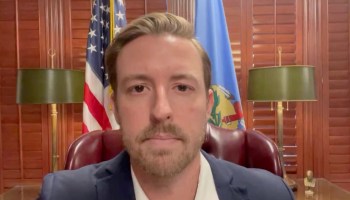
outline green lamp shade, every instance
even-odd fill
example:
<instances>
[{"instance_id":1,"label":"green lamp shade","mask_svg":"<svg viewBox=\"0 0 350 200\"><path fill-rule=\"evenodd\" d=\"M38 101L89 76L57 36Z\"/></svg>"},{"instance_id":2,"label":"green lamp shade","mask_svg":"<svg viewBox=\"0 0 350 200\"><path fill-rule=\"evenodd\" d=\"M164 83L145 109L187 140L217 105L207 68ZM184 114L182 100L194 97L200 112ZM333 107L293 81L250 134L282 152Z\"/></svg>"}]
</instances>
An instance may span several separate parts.
<instances>
[{"instance_id":1,"label":"green lamp shade","mask_svg":"<svg viewBox=\"0 0 350 200\"><path fill-rule=\"evenodd\" d=\"M248 100L255 101L267 102L276 101L312 101L316 100L316 95L314 73L314 66L292 65L290 66L282 66L264 67L254 68L249 70L248 89Z\"/></svg>"},{"instance_id":2,"label":"green lamp shade","mask_svg":"<svg viewBox=\"0 0 350 200\"><path fill-rule=\"evenodd\" d=\"M19 69L17 76L17 87L16 102L20 104L49 104L58 103L79 103L83 102L84 80L84 71L65 69Z\"/></svg>"}]
</instances>

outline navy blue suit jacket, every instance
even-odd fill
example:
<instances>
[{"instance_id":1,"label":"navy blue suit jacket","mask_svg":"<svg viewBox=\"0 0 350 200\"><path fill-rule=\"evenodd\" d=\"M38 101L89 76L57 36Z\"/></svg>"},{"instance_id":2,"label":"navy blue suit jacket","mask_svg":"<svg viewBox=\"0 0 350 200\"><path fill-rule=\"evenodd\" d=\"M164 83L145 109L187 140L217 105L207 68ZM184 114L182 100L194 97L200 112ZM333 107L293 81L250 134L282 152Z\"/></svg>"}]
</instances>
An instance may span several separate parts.
<instances>
[{"instance_id":1,"label":"navy blue suit jacket","mask_svg":"<svg viewBox=\"0 0 350 200\"><path fill-rule=\"evenodd\" d=\"M131 200L135 199L133 184L131 176L129 156L127 152L124 151L111 160L91 165L75 170L59 171L45 176L41 193L39 199L46 200L108 200L112 199L117 200ZM205 157L208 161L211 167L217 192L220 200L288 200L295 199L291 191L281 178L270 173L264 170L256 169L250 169L225 161L217 159L212 156L202 152Z\"/></svg>"}]
</instances>

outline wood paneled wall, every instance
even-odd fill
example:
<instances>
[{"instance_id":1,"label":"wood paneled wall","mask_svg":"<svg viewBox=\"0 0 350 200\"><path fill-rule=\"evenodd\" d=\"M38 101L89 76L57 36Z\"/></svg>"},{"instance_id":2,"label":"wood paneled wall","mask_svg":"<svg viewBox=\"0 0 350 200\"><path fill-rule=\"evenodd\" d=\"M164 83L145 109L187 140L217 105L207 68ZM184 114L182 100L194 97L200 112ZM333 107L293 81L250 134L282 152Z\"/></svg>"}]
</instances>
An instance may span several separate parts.
<instances>
[{"instance_id":1,"label":"wood paneled wall","mask_svg":"<svg viewBox=\"0 0 350 200\"><path fill-rule=\"evenodd\" d=\"M312 169L318 177L325 177L350 190L350 67L349 63L350 45L349 23L350 9L349 0L223 0L231 42L246 124L248 129L258 129L274 139L276 135L276 114L269 103L253 103L247 101L247 75L250 68L277 64L277 49L280 45L283 49L282 64L310 64L316 66L316 72L318 101L310 103L289 103L289 110L284 112L284 124L287 171L294 177L303 177L306 170ZM41 67L46 68L53 64L56 68L79 69L85 70L85 62L86 42L90 18L92 0L1 0L0 5L0 29L2 33L0 56L0 192L15 185L24 184L39 183L44 175L50 171L50 111L47 105L20 105L15 104L16 78L17 68ZM82 108L81 104L59 106L59 152L61 156L59 162L60 168L63 167L65 154L70 143L81 134ZM167 10L165 0L126 0L126 14L128 21L150 12ZM48 54L49 49L56 49L56 57L52 60Z\"/></svg>"}]
</instances>

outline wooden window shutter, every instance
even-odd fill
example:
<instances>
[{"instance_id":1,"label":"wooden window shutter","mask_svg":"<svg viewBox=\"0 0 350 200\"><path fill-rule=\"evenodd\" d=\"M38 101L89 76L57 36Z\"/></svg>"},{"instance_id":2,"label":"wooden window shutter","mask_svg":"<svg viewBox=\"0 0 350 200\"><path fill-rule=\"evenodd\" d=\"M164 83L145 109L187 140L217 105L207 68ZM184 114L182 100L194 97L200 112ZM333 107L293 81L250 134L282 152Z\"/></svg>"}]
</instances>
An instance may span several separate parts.
<instances>
[{"instance_id":1,"label":"wooden window shutter","mask_svg":"<svg viewBox=\"0 0 350 200\"><path fill-rule=\"evenodd\" d=\"M248 46L251 45L251 49L247 54L248 63L248 67L255 67L274 66L278 65L278 48L282 47L282 65L286 65L301 64L301 52L296 51L299 47L296 42L298 37L297 18L297 8L295 0L253 0L248 4L251 14L248 18L251 24L251 39L248 35ZM297 149L298 145L297 138L297 107L296 103L283 104L284 108L284 155L286 170L288 174L297 174L298 168ZM256 103L251 104L248 110L248 123L251 127L264 133L276 141L277 135L277 121L276 104L266 103Z\"/></svg>"},{"instance_id":2,"label":"wooden window shutter","mask_svg":"<svg viewBox=\"0 0 350 200\"><path fill-rule=\"evenodd\" d=\"M243 92L244 94L242 79L242 33L242 14L244 13L241 8L242 8L242 4L241 0L223 0L223 3L225 12L226 22L230 39L233 58L236 74L241 96Z\"/></svg>"},{"instance_id":3,"label":"wooden window shutter","mask_svg":"<svg viewBox=\"0 0 350 200\"><path fill-rule=\"evenodd\" d=\"M40 29L39 12L40 3L37 1L23 1L19 2L11 1L5 1L0 3L2 10L0 17L0 26L4 37L1 42L2 49L1 53L3 60L0 65L0 80L1 84L0 89L0 143L0 151L2 155L0 157L1 166L0 173L0 193L16 185L23 184L27 182L35 183L41 183L42 175L47 169L47 163L45 148L47 145L47 137L44 133L48 130L46 118L47 110L45 106L37 105L22 105L20 106L16 104L16 80L18 68L30 68L44 66L43 59L45 55L41 57L41 46L40 37L42 33Z\"/></svg>"},{"instance_id":4,"label":"wooden window shutter","mask_svg":"<svg viewBox=\"0 0 350 200\"><path fill-rule=\"evenodd\" d=\"M328 47L328 64L326 67L324 79L325 81L324 85L325 89L325 98L326 122L324 125L324 130L328 135L328 143L325 158L326 177L332 181L345 185L345 182L349 183L350 175L350 67L349 63L350 47L349 35L350 27L349 23L350 6L348 0L337 0L333 1L328 1L328 21L327 25L328 39L327 43Z\"/></svg>"}]
</instances>

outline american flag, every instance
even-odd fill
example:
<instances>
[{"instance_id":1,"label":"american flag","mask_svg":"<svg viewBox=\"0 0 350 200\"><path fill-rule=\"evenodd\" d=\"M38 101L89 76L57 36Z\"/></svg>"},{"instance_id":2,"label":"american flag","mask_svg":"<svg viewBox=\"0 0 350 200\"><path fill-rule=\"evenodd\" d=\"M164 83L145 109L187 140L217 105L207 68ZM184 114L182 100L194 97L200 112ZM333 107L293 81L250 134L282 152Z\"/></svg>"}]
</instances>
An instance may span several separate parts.
<instances>
[{"instance_id":1,"label":"american flag","mask_svg":"<svg viewBox=\"0 0 350 200\"><path fill-rule=\"evenodd\" d=\"M104 53L111 40L111 36L113 36L120 31L121 28L126 25L125 9L124 0L95 0L92 9L92 13L87 43L85 81L84 92L83 115L83 133L89 132L95 130L115 129L119 127L115 120L109 99L112 91L108 79L104 66Z\"/></svg>"}]
</instances>

